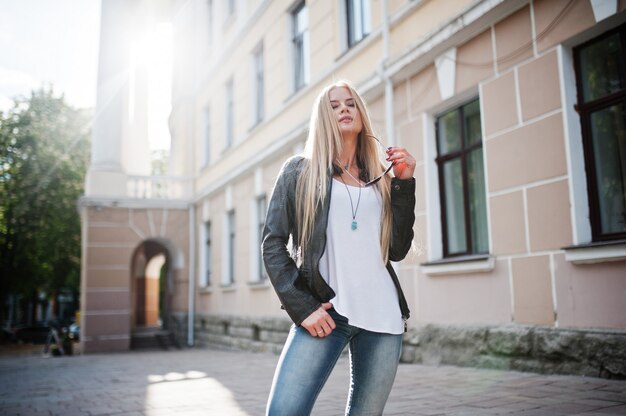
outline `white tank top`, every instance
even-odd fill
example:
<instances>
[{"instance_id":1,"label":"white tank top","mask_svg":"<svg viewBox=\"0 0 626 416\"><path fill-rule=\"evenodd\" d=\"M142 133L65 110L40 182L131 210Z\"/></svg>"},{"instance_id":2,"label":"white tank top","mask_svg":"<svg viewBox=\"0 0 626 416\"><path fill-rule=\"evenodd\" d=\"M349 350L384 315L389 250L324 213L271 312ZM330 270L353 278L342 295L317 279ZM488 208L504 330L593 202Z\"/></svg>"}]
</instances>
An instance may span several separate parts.
<instances>
[{"instance_id":1,"label":"white tank top","mask_svg":"<svg viewBox=\"0 0 626 416\"><path fill-rule=\"evenodd\" d=\"M345 185L339 180L333 179L326 235L326 247L319 264L319 271L337 296L330 301L338 313L348 318L350 325L374 332L394 334L403 334L404 324L400 310L397 291L382 259L380 247L380 239L382 204L380 196L374 187L362 187L359 203L359 187ZM354 209L355 211L356 230L352 229ZM351 204L348 191L352 200Z\"/></svg>"}]
</instances>

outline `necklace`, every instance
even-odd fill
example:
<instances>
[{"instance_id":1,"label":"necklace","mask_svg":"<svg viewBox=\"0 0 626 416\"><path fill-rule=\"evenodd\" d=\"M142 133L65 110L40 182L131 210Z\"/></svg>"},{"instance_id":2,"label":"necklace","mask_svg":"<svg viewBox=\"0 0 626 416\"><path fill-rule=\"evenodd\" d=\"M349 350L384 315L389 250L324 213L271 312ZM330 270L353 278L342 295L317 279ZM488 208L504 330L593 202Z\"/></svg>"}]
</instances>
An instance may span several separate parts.
<instances>
[{"instance_id":1,"label":"necklace","mask_svg":"<svg viewBox=\"0 0 626 416\"><path fill-rule=\"evenodd\" d=\"M352 231L353 231L357 230L358 224L356 220L356 214L357 214L360 203L361 193L361 189L360 182L358 181L356 182L359 183L359 192L356 206L356 210L354 207L351 195L349 189L347 185L341 176L339 176L340 179L344 185L348 193L349 198L351 207L352 219L351 227ZM357 180L346 170L345 170L348 175L354 179Z\"/></svg>"},{"instance_id":2,"label":"necklace","mask_svg":"<svg viewBox=\"0 0 626 416\"><path fill-rule=\"evenodd\" d=\"M361 187L361 183L360 180L359 180L352 175L346 167L345 172L358 184L359 188Z\"/></svg>"}]
</instances>

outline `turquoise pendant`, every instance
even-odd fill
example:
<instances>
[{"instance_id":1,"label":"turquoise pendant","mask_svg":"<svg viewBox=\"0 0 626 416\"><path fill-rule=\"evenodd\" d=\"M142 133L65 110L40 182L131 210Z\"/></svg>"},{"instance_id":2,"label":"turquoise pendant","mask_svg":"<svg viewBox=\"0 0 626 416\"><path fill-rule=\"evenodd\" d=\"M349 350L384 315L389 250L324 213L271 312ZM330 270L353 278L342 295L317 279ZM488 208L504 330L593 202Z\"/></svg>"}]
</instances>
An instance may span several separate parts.
<instances>
[{"instance_id":1,"label":"turquoise pendant","mask_svg":"<svg viewBox=\"0 0 626 416\"><path fill-rule=\"evenodd\" d=\"M351 228L353 231L357 229L357 222L358 221L354 220L351 225Z\"/></svg>"}]
</instances>

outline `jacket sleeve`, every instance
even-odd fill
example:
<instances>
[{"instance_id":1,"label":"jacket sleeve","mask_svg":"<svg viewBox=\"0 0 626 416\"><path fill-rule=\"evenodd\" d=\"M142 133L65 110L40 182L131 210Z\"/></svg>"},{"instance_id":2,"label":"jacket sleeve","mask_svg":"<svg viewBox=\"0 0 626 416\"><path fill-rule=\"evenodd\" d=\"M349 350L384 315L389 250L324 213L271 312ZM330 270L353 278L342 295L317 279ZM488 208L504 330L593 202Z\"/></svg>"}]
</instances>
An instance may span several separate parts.
<instances>
[{"instance_id":1,"label":"jacket sleeve","mask_svg":"<svg viewBox=\"0 0 626 416\"><path fill-rule=\"evenodd\" d=\"M392 235L390 245L389 260L396 262L404 259L411 247L414 234L413 229L415 218L414 207L415 209L415 192L416 186L414 178L404 180L393 178L391 185L392 227Z\"/></svg>"},{"instance_id":2,"label":"jacket sleeve","mask_svg":"<svg viewBox=\"0 0 626 416\"><path fill-rule=\"evenodd\" d=\"M262 255L267 273L280 301L294 323L298 325L313 312L321 306L320 302L313 297L308 288L287 248L289 236L297 234L293 232L295 225L295 211L296 165L297 159L289 159L282 168L276 182L270 199L263 233L262 246Z\"/></svg>"}]
</instances>

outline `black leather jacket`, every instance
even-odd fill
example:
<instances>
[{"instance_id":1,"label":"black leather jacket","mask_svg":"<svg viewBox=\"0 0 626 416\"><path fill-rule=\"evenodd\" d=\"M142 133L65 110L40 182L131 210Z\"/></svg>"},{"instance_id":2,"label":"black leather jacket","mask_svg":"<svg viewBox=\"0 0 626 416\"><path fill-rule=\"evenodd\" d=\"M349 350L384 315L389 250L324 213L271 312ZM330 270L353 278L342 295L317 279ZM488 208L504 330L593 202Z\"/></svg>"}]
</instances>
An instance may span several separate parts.
<instances>
[{"instance_id":1,"label":"black leather jacket","mask_svg":"<svg viewBox=\"0 0 626 416\"><path fill-rule=\"evenodd\" d=\"M318 265L326 244L326 231L332 182L332 173L328 178L328 190L321 207L316 213L314 230L306 252L299 268L288 250L288 242L290 235L294 241L298 241L298 232L295 213L296 184L303 166L304 159L298 155L289 159L283 166L278 176L269 205L263 234L262 253L267 272L283 307L297 326L313 312L320 307L322 302L328 302L336 295L320 274ZM389 256L390 261L401 261L409 251L413 236L415 196L415 179L401 180L393 177L391 187L391 198L393 222ZM409 318L410 312L396 273L389 262L386 266L398 292L401 313L405 320Z\"/></svg>"}]
</instances>

